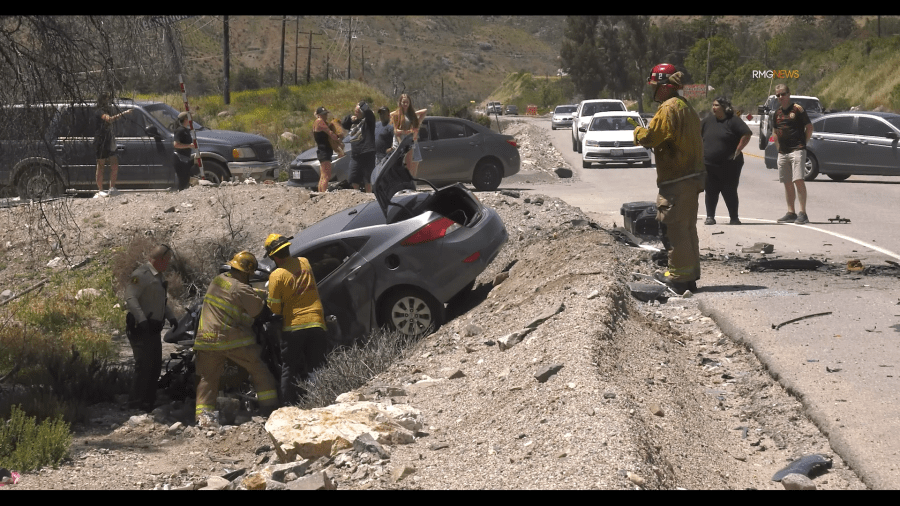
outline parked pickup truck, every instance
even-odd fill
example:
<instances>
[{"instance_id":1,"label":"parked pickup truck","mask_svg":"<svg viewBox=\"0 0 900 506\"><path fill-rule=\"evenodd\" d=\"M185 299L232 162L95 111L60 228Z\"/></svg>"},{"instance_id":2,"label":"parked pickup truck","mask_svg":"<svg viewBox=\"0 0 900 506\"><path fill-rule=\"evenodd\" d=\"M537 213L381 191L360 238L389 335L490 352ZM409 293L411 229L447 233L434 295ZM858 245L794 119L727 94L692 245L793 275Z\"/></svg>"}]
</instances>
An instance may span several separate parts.
<instances>
[{"instance_id":1,"label":"parked pickup truck","mask_svg":"<svg viewBox=\"0 0 900 506\"><path fill-rule=\"evenodd\" d=\"M774 113L779 104L776 96L771 94L764 105L758 106L759 126L759 148L763 150L767 146L769 139L773 133ZM818 98L811 96L790 95L791 101L800 105L807 113L811 121L824 114L824 110Z\"/></svg>"},{"instance_id":2,"label":"parked pickup truck","mask_svg":"<svg viewBox=\"0 0 900 506\"><path fill-rule=\"evenodd\" d=\"M96 103L48 103L0 107L0 187L7 191L13 190L24 198L59 196L67 189L96 190L96 155L93 142L96 125ZM119 99L114 102L114 108L120 111L134 110L113 123L119 167L117 189L169 188L177 186L177 179L173 168L174 132L178 125L176 109L162 102ZM262 136L241 132L207 129L195 121L194 126L205 178L216 183L236 177L241 180L251 177L258 180L275 177L278 167L272 143ZM195 165L194 174L199 176L199 168Z\"/></svg>"}]
</instances>

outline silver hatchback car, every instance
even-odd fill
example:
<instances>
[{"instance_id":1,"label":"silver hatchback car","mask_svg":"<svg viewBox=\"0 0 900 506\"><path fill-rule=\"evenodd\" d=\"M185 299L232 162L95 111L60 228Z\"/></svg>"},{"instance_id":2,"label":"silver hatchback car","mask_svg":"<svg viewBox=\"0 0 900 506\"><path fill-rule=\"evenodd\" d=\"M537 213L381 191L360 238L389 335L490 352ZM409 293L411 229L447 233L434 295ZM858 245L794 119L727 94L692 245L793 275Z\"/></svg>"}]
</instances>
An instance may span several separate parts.
<instances>
[{"instance_id":1,"label":"silver hatchback car","mask_svg":"<svg viewBox=\"0 0 900 506\"><path fill-rule=\"evenodd\" d=\"M496 211L483 205L471 192L459 183L431 191L398 193L412 186L413 180L401 161L412 145L407 138L373 173L375 201L359 205L330 216L295 234L291 241L290 254L307 258L313 269L325 313L336 317L336 323L328 323L331 345L350 344L377 327L385 327L412 336L436 329L443 323L446 303L456 295L466 293L498 253L508 237L505 226ZM262 259L259 270L267 275L275 267L270 259Z\"/></svg>"},{"instance_id":2,"label":"silver hatchback car","mask_svg":"<svg viewBox=\"0 0 900 506\"><path fill-rule=\"evenodd\" d=\"M900 114L881 112L852 111L841 113L832 113L813 120L813 134L807 146L807 158L804 179L810 182L821 173L836 181L842 181L853 175L900 176L900 154L898 154L898 142L900 142ZM777 150L773 141L765 149L766 168L775 169L777 160Z\"/></svg>"}]
</instances>

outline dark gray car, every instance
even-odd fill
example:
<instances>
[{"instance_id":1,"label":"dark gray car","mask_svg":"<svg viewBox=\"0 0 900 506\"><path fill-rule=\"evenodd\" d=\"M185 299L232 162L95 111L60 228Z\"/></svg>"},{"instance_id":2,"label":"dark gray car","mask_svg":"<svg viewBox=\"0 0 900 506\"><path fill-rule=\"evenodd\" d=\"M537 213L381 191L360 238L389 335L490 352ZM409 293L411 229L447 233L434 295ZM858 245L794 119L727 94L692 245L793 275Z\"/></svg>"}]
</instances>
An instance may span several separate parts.
<instances>
[{"instance_id":1,"label":"dark gray car","mask_svg":"<svg viewBox=\"0 0 900 506\"><path fill-rule=\"evenodd\" d=\"M498 133L466 119L447 117L426 117L423 121L419 135L419 144L423 159L419 164L417 176L439 186L459 182L473 184L477 190L493 191L500 185L502 178L519 173L521 161L516 142L513 136ZM319 164L315 157L315 147L298 155L289 167L290 184L294 186L314 187L318 184ZM349 176L349 160L350 144L344 144L348 155L340 159L333 158L332 180L343 181Z\"/></svg>"},{"instance_id":2,"label":"dark gray car","mask_svg":"<svg viewBox=\"0 0 900 506\"><path fill-rule=\"evenodd\" d=\"M65 189L96 190L96 155L93 145L96 105L81 103L77 104L47 104L26 106L10 106L0 109L0 184L15 187L21 197L58 196ZM118 189L167 188L177 185L172 163L174 130L177 126L178 111L163 102L116 100L115 107L121 111L133 109L132 113L113 123L119 167L117 185ZM215 183L235 177L260 179L273 177L278 165L271 142L262 136L240 132L208 129L194 121L195 131L206 178Z\"/></svg>"},{"instance_id":3,"label":"dark gray car","mask_svg":"<svg viewBox=\"0 0 900 506\"><path fill-rule=\"evenodd\" d=\"M807 146L807 161L804 180L811 181L821 172L836 181L842 181L853 175L900 176L900 153L898 153L898 144L900 137L900 115L892 113L853 111L855 112L835 113L820 117L812 121L814 129L811 139ZM773 142L765 149L765 158L766 168L777 169L777 150Z\"/></svg>"},{"instance_id":4,"label":"dark gray car","mask_svg":"<svg viewBox=\"0 0 900 506\"><path fill-rule=\"evenodd\" d=\"M412 144L409 138L373 172L375 201L359 205L328 217L295 234L291 241L290 254L307 258L313 269L326 315L335 315L337 322L328 324L333 345L350 343L374 329L383 326L411 335L418 335L442 325L444 319L444 304L454 297L471 289L477 276L489 265L507 239L507 231L496 211L483 205L468 189L458 183L432 191L397 193L410 186L413 181L401 161ZM270 259L262 259L259 269L267 275L274 267Z\"/></svg>"}]
</instances>

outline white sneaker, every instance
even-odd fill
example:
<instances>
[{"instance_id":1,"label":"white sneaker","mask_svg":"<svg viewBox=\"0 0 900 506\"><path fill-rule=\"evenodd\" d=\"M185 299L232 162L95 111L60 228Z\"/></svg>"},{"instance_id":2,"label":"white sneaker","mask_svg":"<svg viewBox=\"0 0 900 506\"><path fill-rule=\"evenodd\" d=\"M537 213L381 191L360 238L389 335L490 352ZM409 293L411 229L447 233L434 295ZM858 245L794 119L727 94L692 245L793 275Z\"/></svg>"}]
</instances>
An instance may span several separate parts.
<instances>
[{"instance_id":1,"label":"white sneaker","mask_svg":"<svg viewBox=\"0 0 900 506\"><path fill-rule=\"evenodd\" d=\"M110 196L114 196L119 194L120 193L118 189L114 187L110 187L108 191L108 195Z\"/></svg>"},{"instance_id":2,"label":"white sneaker","mask_svg":"<svg viewBox=\"0 0 900 506\"><path fill-rule=\"evenodd\" d=\"M98 191L94 196L93 198L105 198L109 196L110 195L106 192L102 191Z\"/></svg>"}]
</instances>

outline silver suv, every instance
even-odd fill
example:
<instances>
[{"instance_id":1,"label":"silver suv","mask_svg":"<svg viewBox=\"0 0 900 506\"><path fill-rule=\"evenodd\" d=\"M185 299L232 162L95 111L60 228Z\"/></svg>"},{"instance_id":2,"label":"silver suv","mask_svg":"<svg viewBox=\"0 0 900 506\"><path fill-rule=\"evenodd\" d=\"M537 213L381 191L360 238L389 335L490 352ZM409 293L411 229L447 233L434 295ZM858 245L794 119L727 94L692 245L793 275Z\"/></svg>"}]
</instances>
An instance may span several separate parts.
<instances>
[{"instance_id":1,"label":"silver suv","mask_svg":"<svg viewBox=\"0 0 900 506\"><path fill-rule=\"evenodd\" d=\"M758 106L759 126L759 149L765 149L768 143L769 137L773 134L774 112L779 107L778 98L771 94L764 105ZM811 121L824 114L820 101L817 97L809 96L791 95L791 102L799 104L807 113Z\"/></svg>"},{"instance_id":2,"label":"silver suv","mask_svg":"<svg viewBox=\"0 0 900 506\"><path fill-rule=\"evenodd\" d=\"M96 155L93 147L96 107L94 103L15 105L0 108L0 186L15 190L22 198L61 195L66 189L96 190ZM174 132L178 125L177 119L178 111L163 102L119 100L113 104L120 111L135 109L132 113L113 123L119 167L117 189L165 188L177 186L177 179L172 165ZM235 177L260 179L273 178L278 167L272 143L262 136L240 132L208 129L194 121L195 130L206 179L216 183ZM198 176L199 170L195 165L194 171Z\"/></svg>"},{"instance_id":3,"label":"silver suv","mask_svg":"<svg viewBox=\"0 0 900 506\"><path fill-rule=\"evenodd\" d=\"M628 111L623 101L614 99L593 99L591 100L584 100L579 103L577 109L573 115L572 128L572 148L574 152L582 153L583 149L582 143L587 126L589 125L594 114L602 112L621 111Z\"/></svg>"}]
</instances>

